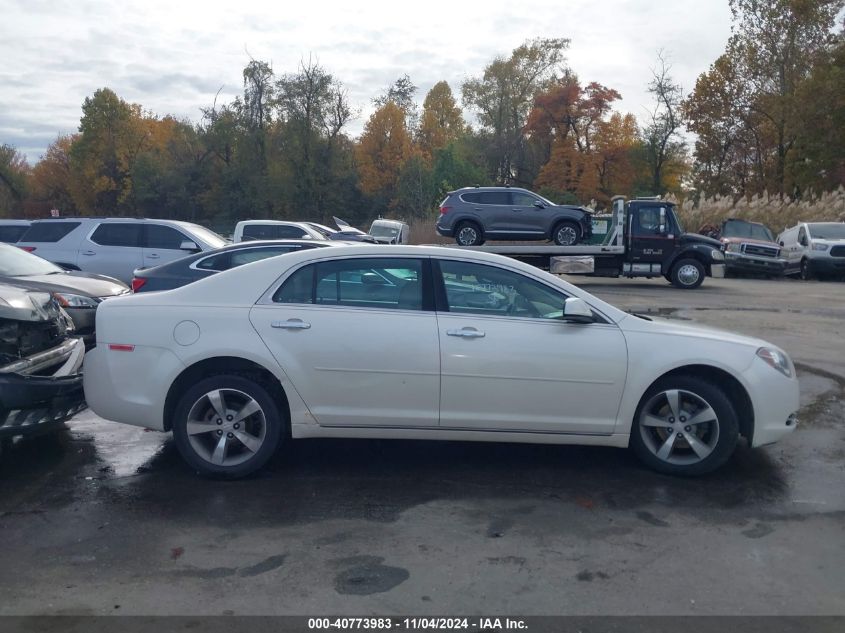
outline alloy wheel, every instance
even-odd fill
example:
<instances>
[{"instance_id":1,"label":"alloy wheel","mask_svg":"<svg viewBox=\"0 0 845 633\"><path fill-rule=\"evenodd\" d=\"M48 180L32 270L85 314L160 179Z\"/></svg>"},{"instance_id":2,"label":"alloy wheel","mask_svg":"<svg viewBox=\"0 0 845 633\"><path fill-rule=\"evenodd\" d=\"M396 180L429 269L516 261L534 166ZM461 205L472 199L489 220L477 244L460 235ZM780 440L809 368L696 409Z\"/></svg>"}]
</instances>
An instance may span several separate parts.
<instances>
[{"instance_id":1,"label":"alloy wheel","mask_svg":"<svg viewBox=\"0 0 845 633\"><path fill-rule=\"evenodd\" d=\"M576 244L577 238L577 232L572 226L566 225L557 230L555 241L560 245L568 246Z\"/></svg>"},{"instance_id":2,"label":"alloy wheel","mask_svg":"<svg viewBox=\"0 0 845 633\"><path fill-rule=\"evenodd\" d=\"M679 389L664 390L651 398L642 409L639 418L639 431L644 444L658 459L669 464L686 466L703 461L713 452L719 440L720 426L718 417L712 406L700 396L690 391Z\"/></svg>"},{"instance_id":3,"label":"alloy wheel","mask_svg":"<svg viewBox=\"0 0 845 633\"><path fill-rule=\"evenodd\" d=\"M468 246L476 243L478 236L477 230L471 226L464 226L459 230L457 239L459 244L463 246Z\"/></svg>"},{"instance_id":4,"label":"alloy wheel","mask_svg":"<svg viewBox=\"0 0 845 633\"><path fill-rule=\"evenodd\" d=\"M250 459L263 445L267 432L267 421L263 410L256 400L242 391L231 389L216 389L201 396L192 406L188 414L187 425L187 436L191 447L199 457L213 465L226 467L239 465Z\"/></svg>"}]
</instances>

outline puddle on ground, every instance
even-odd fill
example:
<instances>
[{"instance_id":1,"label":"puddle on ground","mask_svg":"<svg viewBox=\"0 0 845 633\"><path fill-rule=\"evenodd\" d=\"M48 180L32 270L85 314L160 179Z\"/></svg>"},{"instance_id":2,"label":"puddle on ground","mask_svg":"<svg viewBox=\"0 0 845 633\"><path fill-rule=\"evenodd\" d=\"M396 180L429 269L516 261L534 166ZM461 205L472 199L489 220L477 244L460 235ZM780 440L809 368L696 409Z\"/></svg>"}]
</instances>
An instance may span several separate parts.
<instances>
[{"instance_id":1,"label":"puddle on ground","mask_svg":"<svg viewBox=\"0 0 845 633\"><path fill-rule=\"evenodd\" d=\"M97 457L103 464L101 471L110 477L122 477L131 476L143 471L143 466L161 452L169 435L129 425L105 422L88 409L67 423L72 432L90 436L93 441Z\"/></svg>"}]
</instances>

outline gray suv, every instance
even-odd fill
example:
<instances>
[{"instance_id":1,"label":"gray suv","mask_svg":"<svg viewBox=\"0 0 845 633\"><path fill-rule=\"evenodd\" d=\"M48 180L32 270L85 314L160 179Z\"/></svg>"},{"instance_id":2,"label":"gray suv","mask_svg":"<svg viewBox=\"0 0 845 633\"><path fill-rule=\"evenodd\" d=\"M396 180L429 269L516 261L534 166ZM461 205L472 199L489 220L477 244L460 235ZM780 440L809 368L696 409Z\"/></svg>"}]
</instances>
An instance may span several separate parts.
<instances>
[{"instance_id":1,"label":"gray suv","mask_svg":"<svg viewBox=\"0 0 845 633\"><path fill-rule=\"evenodd\" d=\"M455 238L458 245L473 246L482 244L487 240L550 240L559 245L574 245L589 238L592 233L591 217L588 211L578 206L557 205L525 189L506 187L474 187L460 189L449 193L440 206L440 214L436 223L436 229L439 235Z\"/></svg>"}]
</instances>

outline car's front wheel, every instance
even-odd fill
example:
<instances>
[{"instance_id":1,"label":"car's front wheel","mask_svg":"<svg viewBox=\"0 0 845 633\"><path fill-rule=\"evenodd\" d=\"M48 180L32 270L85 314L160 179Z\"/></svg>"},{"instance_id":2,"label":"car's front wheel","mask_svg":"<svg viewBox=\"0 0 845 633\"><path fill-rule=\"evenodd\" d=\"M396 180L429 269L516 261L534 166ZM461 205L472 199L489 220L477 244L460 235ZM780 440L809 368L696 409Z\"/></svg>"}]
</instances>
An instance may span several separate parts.
<instances>
[{"instance_id":1,"label":"car's front wheel","mask_svg":"<svg viewBox=\"0 0 845 633\"><path fill-rule=\"evenodd\" d=\"M701 475L712 471L724 464L734 451L738 437L738 418L732 403L722 390L697 377L689 376L678 376L660 380L645 393L636 412L630 435L630 445L641 460L656 471L676 475Z\"/></svg>"},{"instance_id":2,"label":"car's front wheel","mask_svg":"<svg viewBox=\"0 0 845 633\"><path fill-rule=\"evenodd\" d=\"M671 282L675 287L683 289L694 289L699 287L702 283L706 274L705 268L697 259L684 259L674 264L671 271Z\"/></svg>"},{"instance_id":3,"label":"car's front wheel","mask_svg":"<svg viewBox=\"0 0 845 633\"><path fill-rule=\"evenodd\" d=\"M235 375L218 375L204 379L188 389L180 399L175 409L172 427L176 446L186 461L198 471L206 475L228 478L243 477L261 468L276 451L284 435L284 418L277 404L264 385L244 377Z\"/></svg>"}]
</instances>

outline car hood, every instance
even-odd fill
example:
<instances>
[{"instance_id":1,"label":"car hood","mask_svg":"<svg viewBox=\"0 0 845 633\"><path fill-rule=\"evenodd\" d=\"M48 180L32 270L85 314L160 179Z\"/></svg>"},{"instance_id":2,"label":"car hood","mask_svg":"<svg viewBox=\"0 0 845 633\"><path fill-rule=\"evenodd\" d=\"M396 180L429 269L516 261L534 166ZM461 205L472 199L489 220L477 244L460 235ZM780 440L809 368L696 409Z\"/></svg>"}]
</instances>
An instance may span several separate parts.
<instances>
[{"instance_id":1,"label":"car hood","mask_svg":"<svg viewBox=\"0 0 845 633\"><path fill-rule=\"evenodd\" d=\"M635 314L630 314L618 324L624 331L657 334L664 336L676 336L703 339L742 345L753 348L766 347L776 347L761 339L711 327L697 324L683 323L674 320L652 317L648 314L646 318L638 318Z\"/></svg>"},{"instance_id":2,"label":"car hood","mask_svg":"<svg viewBox=\"0 0 845 633\"><path fill-rule=\"evenodd\" d=\"M719 240L695 233L683 233L680 237L681 244L698 244L707 245L717 249L721 249L722 244Z\"/></svg>"},{"instance_id":3,"label":"car hood","mask_svg":"<svg viewBox=\"0 0 845 633\"><path fill-rule=\"evenodd\" d=\"M17 277L0 277L0 283L22 287L31 288L47 292L65 292L99 298L116 296L126 293L128 288L124 283L110 277L78 271L69 271L60 273Z\"/></svg>"},{"instance_id":4,"label":"car hood","mask_svg":"<svg viewBox=\"0 0 845 633\"><path fill-rule=\"evenodd\" d=\"M845 238L832 239L812 238L812 244L822 244L830 246L833 246L845 244Z\"/></svg>"},{"instance_id":5,"label":"car hood","mask_svg":"<svg viewBox=\"0 0 845 633\"><path fill-rule=\"evenodd\" d=\"M49 321L58 318L61 314L61 309L58 304L49 293L23 287L0 283L0 319L37 322Z\"/></svg>"}]
</instances>

